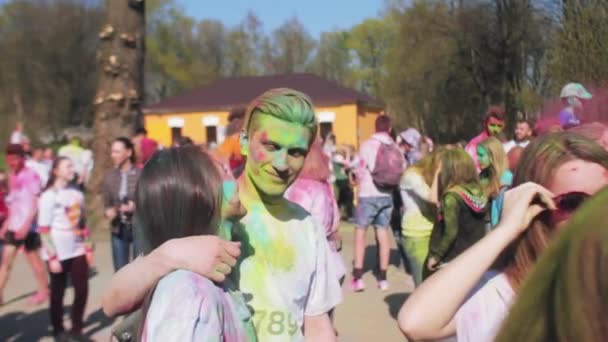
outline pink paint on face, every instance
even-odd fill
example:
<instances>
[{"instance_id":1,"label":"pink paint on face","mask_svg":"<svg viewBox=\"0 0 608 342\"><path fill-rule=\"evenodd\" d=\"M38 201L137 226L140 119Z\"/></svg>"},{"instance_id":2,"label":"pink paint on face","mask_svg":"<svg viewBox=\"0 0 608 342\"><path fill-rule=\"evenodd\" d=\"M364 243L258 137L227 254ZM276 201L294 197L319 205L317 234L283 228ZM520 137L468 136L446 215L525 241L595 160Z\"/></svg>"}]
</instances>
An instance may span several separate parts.
<instances>
[{"instance_id":1,"label":"pink paint on face","mask_svg":"<svg viewBox=\"0 0 608 342\"><path fill-rule=\"evenodd\" d=\"M267 156L266 155L263 151L256 151L255 155L255 159L258 161L260 161L266 159Z\"/></svg>"},{"instance_id":2,"label":"pink paint on face","mask_svg":"<svg viewBox=\"0 0 608 342\"><path fill-rule=\"evenodd\" d=\"M268 133L267 131L264 131L260 132L260 139L262 143L267 142L268 138Z\"/></svg>"},{"instance_id":3,"label":"pink paint on face","mask_svg":"<svg viewBox=\"0 0 608 342\"><path fill-rule=\"evenodd\" d=\"M303 166L310 139L310 129L298 123L288 122L272 116L260 114L256 119L258 128L250 132L246 147L251 158L246 163L246 171L259 191L268 196L282 197L286 189L295 179Z\"/></svg>"}]
</instances>

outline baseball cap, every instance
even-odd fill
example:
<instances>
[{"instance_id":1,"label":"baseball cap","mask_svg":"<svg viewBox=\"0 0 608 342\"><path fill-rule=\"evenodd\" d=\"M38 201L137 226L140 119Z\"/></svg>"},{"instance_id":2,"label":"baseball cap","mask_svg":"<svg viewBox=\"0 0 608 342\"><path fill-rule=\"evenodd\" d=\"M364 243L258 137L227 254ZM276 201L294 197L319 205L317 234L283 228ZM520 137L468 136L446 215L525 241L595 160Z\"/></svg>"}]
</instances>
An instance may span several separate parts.
<instances>
[{"instance_id":1,"label":"baseball cap","mask_svg":"<svg viewBox=\"0 0 608 342\"><path fill-rule=\"evenodd\" d=\"M592 98L592 94L587 91L583 86L582 84L578 83L572 83L574 82L566 84L563 88L562 88L560 96L562 98L572 97L576 97L582 99L590 99Z\"/></svg>"},{"instance_id":2,"label":"baseball cap","mask_svg":"<svg viewBox=\"0 0 608 342\"><path fill-rule=\"evenodd\" d=\"M408 129L400 133L399 136L402 140L408 144L416 149L418 148L421 137L421 134L414 128L408 128Z\"/></svg>"}]
</instances>

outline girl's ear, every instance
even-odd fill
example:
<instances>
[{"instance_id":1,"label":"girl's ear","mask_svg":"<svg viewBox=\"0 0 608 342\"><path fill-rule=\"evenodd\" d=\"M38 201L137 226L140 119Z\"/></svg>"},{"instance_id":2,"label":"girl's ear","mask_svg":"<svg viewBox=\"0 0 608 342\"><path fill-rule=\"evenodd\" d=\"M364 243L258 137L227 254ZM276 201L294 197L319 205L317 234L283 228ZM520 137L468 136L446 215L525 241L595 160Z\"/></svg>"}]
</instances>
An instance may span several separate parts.
<instances>
[{"instance_id":1,"label":"girl's ear","mask_svg":"<svg viewBox=\"0 0 608 342\"><path fill-rule=\"evenodd\" d=\"M249 138L245 130L242 130L240 134L240 144L241 154L244 156L248 156L248 148Z\"/></svg>"}]
</instances>

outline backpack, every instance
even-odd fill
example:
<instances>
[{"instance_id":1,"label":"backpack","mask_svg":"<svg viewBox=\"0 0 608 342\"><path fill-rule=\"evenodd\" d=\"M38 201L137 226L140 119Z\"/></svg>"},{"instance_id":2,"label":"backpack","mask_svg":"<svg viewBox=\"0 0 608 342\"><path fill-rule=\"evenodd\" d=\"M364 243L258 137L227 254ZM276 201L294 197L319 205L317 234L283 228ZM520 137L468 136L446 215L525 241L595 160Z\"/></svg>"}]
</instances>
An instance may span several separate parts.
<instances>
[{"instance_id":1,"label":"backpack","mask_svg":"<svg viewBox=\"0 0 608 342\"><path fill-rule=\"evenodd\" d=\"M373 181L377 188L382 191L390 191L399 186L400 180L403 172L406 166L404 157L401 151L396 144L387 144L381 143L378 150L375 161L375 166L371 173Z\"/></svg>"}]
</instances>

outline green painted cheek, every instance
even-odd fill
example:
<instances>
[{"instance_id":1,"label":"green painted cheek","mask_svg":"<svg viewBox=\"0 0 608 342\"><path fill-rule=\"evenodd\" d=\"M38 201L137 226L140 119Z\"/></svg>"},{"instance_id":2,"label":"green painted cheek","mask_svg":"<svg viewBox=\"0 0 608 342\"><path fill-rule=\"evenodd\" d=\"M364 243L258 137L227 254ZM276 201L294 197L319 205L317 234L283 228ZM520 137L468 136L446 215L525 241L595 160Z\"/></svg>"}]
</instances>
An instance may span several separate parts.
<instances>
[{"instance_id":1,"label":"green painted cheek","mask_svg":"<svg viewBox=\"0 0 608 342\"><path fill-rule=\"evenodd\" d=\"M223 202L229 202L236 197L238 192L237 189L237 185L236 181L232 180L227 180L222 182L222 196Z\"/></svg>"},{"instance_id":2,"label":"green painted cheek","mask_svg":"<svg viewBox=\"0 0 608 342\"><path fill-rule=\"evenodd\" d=\"M480 145L477 149L477 155L480 166L487 166L489 163L487 151L482 147Z\"/></svg>"},{"instance_id":3,"label":"green painted cheek","mask_svg":"<svg viewBox=\"0 0 608 342\"><path fill-rule=\"evenodd\" d=\"M503 129L503 126L499 125L490 124L489 127L489 132L494 135L501 133Z\"/></svg>"}]
</instances>

